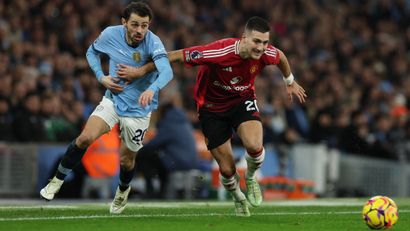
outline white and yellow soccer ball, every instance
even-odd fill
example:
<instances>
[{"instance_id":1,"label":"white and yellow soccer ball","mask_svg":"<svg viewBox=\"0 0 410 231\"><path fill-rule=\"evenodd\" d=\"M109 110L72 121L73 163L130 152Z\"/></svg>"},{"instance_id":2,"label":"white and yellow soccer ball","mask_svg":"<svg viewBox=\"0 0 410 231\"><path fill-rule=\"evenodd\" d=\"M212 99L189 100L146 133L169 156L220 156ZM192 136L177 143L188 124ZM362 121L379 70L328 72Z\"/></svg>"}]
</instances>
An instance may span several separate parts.
<instances>
[{"instance_id":1,"label":"white and yellow soccer ball","mask_svg":"<svg viewBox=\"0 0 410 231\"><path fill-rule=\"evenodd\" d=\"M384 196L374 196L367 201L364 206L362 212L362 216L364 221L370 229L390 229L398 220L398 208L396 204L393 200L388 197Z\"/></svg>"}]
</instances>

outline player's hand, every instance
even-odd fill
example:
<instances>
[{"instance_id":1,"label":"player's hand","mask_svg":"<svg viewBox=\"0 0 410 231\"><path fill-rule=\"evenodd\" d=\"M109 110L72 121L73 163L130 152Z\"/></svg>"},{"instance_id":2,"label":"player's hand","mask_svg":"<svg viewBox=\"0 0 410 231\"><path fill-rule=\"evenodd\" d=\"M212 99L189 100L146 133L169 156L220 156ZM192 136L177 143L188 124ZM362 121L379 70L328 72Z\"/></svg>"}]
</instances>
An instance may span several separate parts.
<instances>
[{"instance_id":1,"label":"player's hand","mask_svg":"<svg viewBox=\"0 0 410 231\"><path fill-rule=\"evenodd\" d=\"M118 93L123 91L123 87L117 83L121 80L118 78L114 78L110 76L103 76L101 80L102 85L105 87L113 93Z\"/></svg>"},{"instance_id":2,"label":"player's hand","mask_svg":"<svg viewBox=\"0 0 410 231\"><path fill-rule=\"evenodd\" d=\"M298 97L300 103L304 103L307 96L304 89L295 81L290 85L287 85L286 88L286 90L288 94L291 101L293 101L293 96L294 94L297 98Z\"/></svg>"},{"instance_id":3,"label":"player's hand","mask_svg":"<svg viewBox=\"0 0 410 231\"><path fill-rule=\"evenodd\" d=\"M133 79L139 78L144 76L145 74L141 68L134 67L123 64L118 64L117 67L117 73L116 71L117 76L129 82L133 81Z\"/></svg>"},{"instance_id":4,"label":"player's hand","mask_svg":"<svg viewBox=\"0 0 410 231\"><path fill-rule=\"evenodd\" d=\"M147 89L149 90L144 91L140 96L138 103L144 107L147 106L152 102L154 94L155 94L154 91Z\"/></svg>"}]
</instances>

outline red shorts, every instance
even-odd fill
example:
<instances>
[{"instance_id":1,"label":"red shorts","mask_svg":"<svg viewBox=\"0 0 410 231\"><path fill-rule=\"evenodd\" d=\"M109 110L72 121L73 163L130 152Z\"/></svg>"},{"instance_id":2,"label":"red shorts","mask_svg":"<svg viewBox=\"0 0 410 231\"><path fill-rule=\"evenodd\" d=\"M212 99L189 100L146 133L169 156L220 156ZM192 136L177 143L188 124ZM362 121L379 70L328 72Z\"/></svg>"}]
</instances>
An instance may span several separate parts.
<instances>
[{"instance_id":1,"label":"red shorts","mask_svg":"<svg viewBox=\"0 0 410 231\"><path fill-rule=\"evenodd\" d=\"M246 121L255 120L261 121L258 108L254 99L250 99L242 102L236 105L232 108L227 111L223 112L210 112L205 109L200 108L199 113L199 118L202 130L203 133L206 139L208 149L211 150L221 145L233 136L233 131L236 131L240 124Z\"/></svg>"}]
</instances>

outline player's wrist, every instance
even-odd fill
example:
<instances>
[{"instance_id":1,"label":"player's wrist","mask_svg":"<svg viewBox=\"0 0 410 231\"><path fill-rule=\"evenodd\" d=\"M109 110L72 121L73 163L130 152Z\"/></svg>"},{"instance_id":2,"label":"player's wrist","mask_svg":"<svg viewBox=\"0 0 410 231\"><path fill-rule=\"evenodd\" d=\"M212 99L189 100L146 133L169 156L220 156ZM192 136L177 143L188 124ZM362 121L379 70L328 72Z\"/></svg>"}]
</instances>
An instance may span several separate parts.
<instances>
[{"instance_id":1,"label":"player's wrist","mask_svg":"<svg viewBox=\"0 0 410 231\"><path fill-rule=\"evenodd\" d=\"M286 85L288 86L292 85L294 81L294 77L292 73L290 73L290 75L286 77L283 77L283 79Z\"/></svg>"},{"instance_id":2,"label":"player's wrist","mask_svg":"<svg viewBox=\"0 0 410 231\"><path fill-rule=\"evenodd\" d=\"M101 71L97 71L96 76L96 77L98 81L98 82L102 83L102 78L104 77L104 73Z\"/></svg>"},{"instance_id":3,"label":"player's wrist","mask_svg":"<svg viewBox=\"0 0 410 231\"><path fill-rule=\"evenodd\" d=\"M144 76L150 72L148 68L148 65L147 64L139 67L134 67L134 73L132 77L134 78L134 79L143 77Z\"/></svg>"}]
</instances>

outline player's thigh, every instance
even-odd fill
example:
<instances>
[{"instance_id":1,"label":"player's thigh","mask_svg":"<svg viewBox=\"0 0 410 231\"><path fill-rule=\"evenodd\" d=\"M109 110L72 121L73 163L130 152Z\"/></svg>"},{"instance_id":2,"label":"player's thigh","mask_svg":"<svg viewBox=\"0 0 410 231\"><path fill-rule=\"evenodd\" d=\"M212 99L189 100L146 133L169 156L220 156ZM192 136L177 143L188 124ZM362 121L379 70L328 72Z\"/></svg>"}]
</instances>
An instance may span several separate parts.
<instances>
[{"instance_id":1,"label":"player's thigh","mask_svg":"<svg viewBox=\"0 0 410 231\"><path fill-rule=\"evenodd\" d=\"M256 100L251 99L243 102L237 105L235 109L235 113L232 116L232 126L236 131L237 134L240 138L243 144L248 151L258 151L262 147L263 137L263 130L258 108L257 107Z\"/></svg>"},{"instance_id":2,"label":"player's thigh","mask_svg":"<svg viewBox=\"0 0 410 231\"><path fill-rule=\"evenodd\" d=\"M115 111L112 101L104 97L99 104L95 109L89 118L85 126L85 127L80 135L80 139L86 140L88 141L92 141L96 139L103 134L111 130L114 125L118 122L118 116Z\"/></svg>"},{"instance_id":3,"label":"player's thigh","mask_svg":"<svg viewBox=\"0 0 410 231\"><path fill-rule=\"evenodd\" d=\"M246 149L251 151L258 151L262 148L263 142L263 130L261 122L257 120L249 120L244 122L243 122L239 125L237 129L237 133Z\"/></svg>"},{"instance_id":4,"label":"player's thigh","mask_svg":"<svg viewBox=\"0 0 410 231\"><path fill-rule=\"evenodd\" d=\"M230 174L226 172L234 172L235 170L235 165L232 148L231 145L231 141L229 138L226 142L213 149L210 150L212 155L217 162L219 166L222 173L227 173L227 175L231 175Z\"/></svg>"},{"instance_id":5,"label":"player's thigh","mask_svg":"<svg viewBox=\"0 0 410 231\"><path fill-rule=\"evenodd\" d=\"M202 131L205 137L205 141L209 151L216 148L223 144L232 137L233 132L229 122L229 119L216 113L213 113L200 111L199 116Z\"/></svg>"},{"instance_id":6,"label":"player's thigh","mask_svg":"<svg viewBox=\"0 0 410 231\"><path fill-rule=\"evenodd\" d=\"M121 117L120 120L120 124L121 138L122 142L126 148L127 148L131 151L136 153L143 145L142 146L143 139L145 135L149 125L150 119L151 114L148 115L144 117Z\"/></svg>"},{"instance_id":7,"label":"player's thigh","mask_svg":"<svg viewBox=\"0 0 410 231\"><path fill-rule=\"evenodd\" d=\"M89 137L94 140L103 134L108 132L110 129L109 125L100 117L93 115L91 115L88 120L82 132L81 131L81 136L84 136Z\"/></svg>"}]
</instances>

